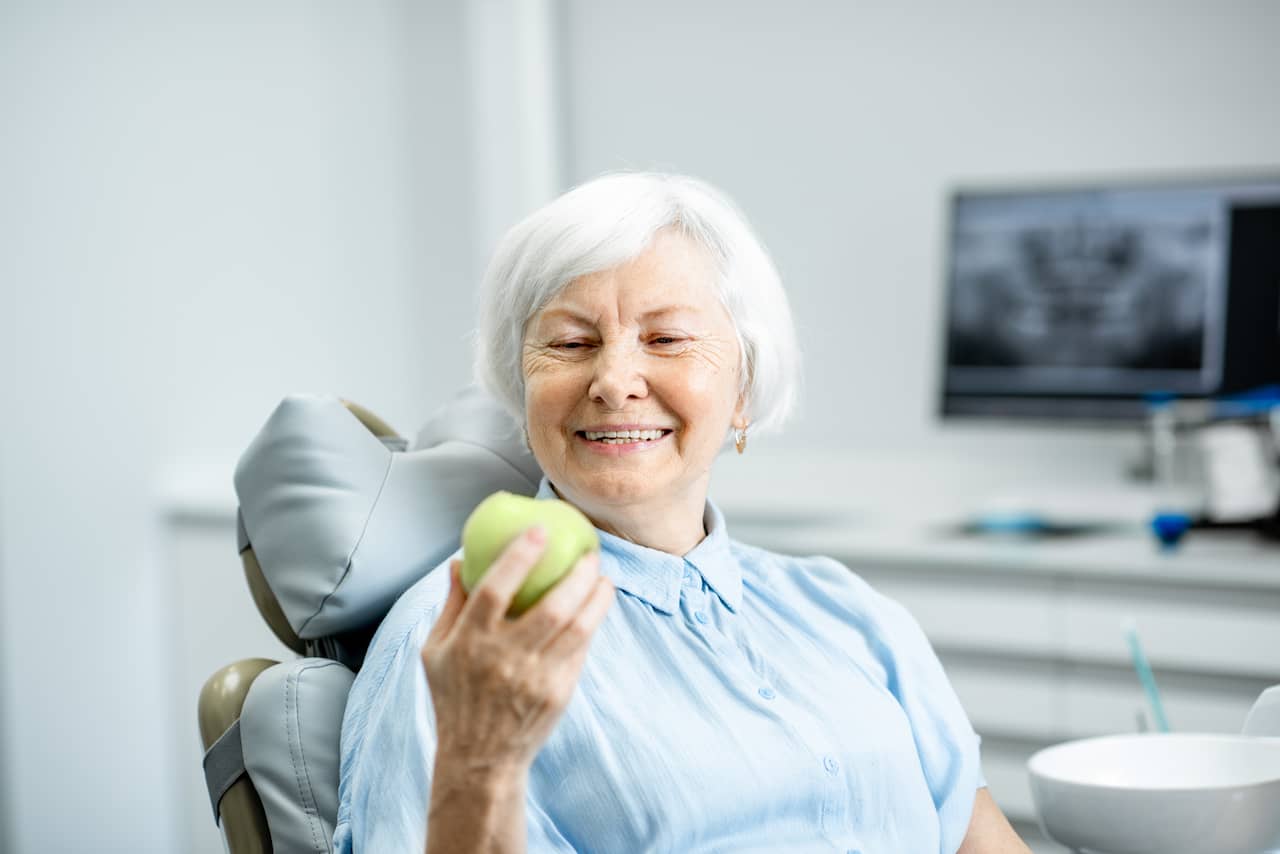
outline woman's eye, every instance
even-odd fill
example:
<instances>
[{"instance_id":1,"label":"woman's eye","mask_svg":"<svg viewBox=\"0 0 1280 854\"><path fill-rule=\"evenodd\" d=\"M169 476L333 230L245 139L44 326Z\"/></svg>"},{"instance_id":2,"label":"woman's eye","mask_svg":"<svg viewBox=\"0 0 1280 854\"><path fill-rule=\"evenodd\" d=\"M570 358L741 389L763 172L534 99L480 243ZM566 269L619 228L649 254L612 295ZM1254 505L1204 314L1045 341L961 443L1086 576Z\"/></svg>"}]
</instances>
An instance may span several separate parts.
<instances>
[{"instance_id":1,"label":"woman's eye","mask_svg":"<svg viewBox=\"0 0 1280 854\"><path fill-rule=\"evenodd\" d=\"M573 342L563 342L553 345L556 349L575 350L583 348L587 345L583 342L571 341Z\"/></svg>"},{"instance_id":2,"label":"woman's eye","mask_svg":"<svg viewBox=\"0 0 1280 854\"><path fill-rule=\"evenodd\" d=\"M660 336L653 339L652 343L662 345L667 345L676 343L678 339L672 336Z\"/></svg>"}]
</instances>

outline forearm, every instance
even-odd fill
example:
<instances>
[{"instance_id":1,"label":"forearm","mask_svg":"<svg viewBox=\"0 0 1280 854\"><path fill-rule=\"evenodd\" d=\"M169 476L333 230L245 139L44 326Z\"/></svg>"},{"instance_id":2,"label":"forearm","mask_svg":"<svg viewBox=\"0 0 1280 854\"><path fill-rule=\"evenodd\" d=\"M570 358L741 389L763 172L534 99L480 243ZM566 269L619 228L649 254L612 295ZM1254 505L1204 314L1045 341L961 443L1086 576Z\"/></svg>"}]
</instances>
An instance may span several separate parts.
<instances>
[{"instance_id":1,"label":"forearm","mask_svg":"<svg viewBox=\"0 0 1280 854\"><path fill-rule=\"evenodd\" d=\"M526 847L525 799L528 770L515 768L501 770L468 768L465 763L453 762L438 756L435 764L429 806L426 854L470 854L476 852L499 854L524 854Z\"/></svg>"},{"instance_id":2,"label":"forearm","mask_svg":"<svg viewBox=\"0 0 1280 854\"><path fill-rule=\"evenodd\" d=\"M972 815L967 833L957 854L1031 854L1030 850L1017 834L994 800L987 788L983 787L977 791Z\"/></svg>"}]
</instances>

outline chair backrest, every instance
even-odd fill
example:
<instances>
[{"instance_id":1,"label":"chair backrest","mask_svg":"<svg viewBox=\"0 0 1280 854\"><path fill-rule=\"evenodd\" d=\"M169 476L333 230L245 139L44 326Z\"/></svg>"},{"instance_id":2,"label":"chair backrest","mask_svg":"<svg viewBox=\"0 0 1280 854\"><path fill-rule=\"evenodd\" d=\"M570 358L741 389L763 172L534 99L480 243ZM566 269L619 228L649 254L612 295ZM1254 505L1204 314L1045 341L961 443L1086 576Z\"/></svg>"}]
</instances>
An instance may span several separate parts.
<instances>
[{"instance_id":1,"label":"chair backrest","mask_svg":"<svg viewBox=\"0 0 1280 854\"><path fill-rule=\"evenodd\" d=\"M271 630L301 658L283 663L258 658L235 662L212 675L201 692L198 716L211 803L231 854L330 852L336 815L340 726L348 692L375 628L400 594L457 549L462 521L484 497L500 489L532 496L542 475L511 419L483 393L469 388L424 424L412 446L372 413L334 397L295 395L281 402L240 459L234 480L239 500L238 545L251 596Z\"/></svg>"}]
</instances>

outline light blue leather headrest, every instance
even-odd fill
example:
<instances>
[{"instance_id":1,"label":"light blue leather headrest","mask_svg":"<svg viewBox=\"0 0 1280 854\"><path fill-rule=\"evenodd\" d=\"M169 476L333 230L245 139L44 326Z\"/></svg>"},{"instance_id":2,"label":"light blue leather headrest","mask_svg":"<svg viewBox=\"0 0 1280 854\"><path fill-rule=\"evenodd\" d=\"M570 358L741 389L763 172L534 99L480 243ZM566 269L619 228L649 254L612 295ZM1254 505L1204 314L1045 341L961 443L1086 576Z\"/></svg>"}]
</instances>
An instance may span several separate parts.
<instances>
[{"instance_id":1,"label":"light blue leather headrest","mask_svg":"<svg viewBox=\"0 0 1280 854\"><path fill-rule=\"evenodd\" d=\"M513 421L491 399L476 389L468 389L426 422L412 450L394 451L366 429L334 396L293 395L281 402L239 461L234 477L245 531L268 582L293 630L303 639L320 638L363 627L382 617L401 593L457 549L463 521L483 498L499 489L533 496L542 475Z\"/></svg>"}]
</instances>

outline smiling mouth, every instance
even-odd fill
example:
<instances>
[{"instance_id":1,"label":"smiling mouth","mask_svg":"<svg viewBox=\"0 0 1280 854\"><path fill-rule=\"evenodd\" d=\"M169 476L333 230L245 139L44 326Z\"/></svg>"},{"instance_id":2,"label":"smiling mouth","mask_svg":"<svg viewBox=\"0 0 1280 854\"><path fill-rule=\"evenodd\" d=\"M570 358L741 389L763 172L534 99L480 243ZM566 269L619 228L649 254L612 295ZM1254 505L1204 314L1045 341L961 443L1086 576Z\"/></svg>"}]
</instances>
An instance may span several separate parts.
<instances>
[{"instance_id":1,"label":"smiling mouth","mask_svg":"<svg viewBox=\"0 0 1280 854\"><path fill-rule=\"evenodd\" d=\"M640 444L657 441L674 432L668 429L660 430L630 431L623 435L619 432L613 435L582 431L576 431L577 436L591 443L611 445Z\"/></svg>"}]
</instances>

